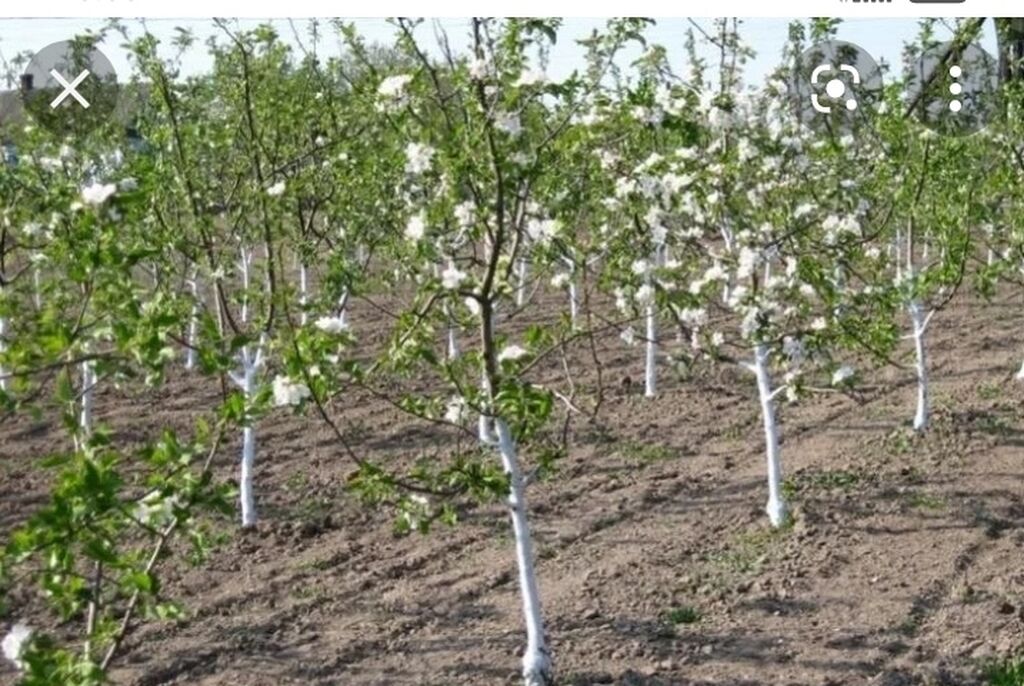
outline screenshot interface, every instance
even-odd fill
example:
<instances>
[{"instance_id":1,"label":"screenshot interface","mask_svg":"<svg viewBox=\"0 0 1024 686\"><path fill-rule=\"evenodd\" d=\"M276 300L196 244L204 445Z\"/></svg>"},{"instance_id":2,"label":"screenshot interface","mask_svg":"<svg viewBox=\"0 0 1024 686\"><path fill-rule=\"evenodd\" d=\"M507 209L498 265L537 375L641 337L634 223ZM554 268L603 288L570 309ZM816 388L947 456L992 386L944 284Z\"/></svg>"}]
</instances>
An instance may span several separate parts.
<instances>
[{"instance_id":1,"label":"screenshot interface","mask_svg":"<svg viewBox=\"0 0 1024 686\"><path fill-rule=\"evenodd\" d=\"M574 6L509 5L484 18L458 3L350 7L369 16L336 17L313 1L268 5L217 1L151 7L143 0L41 0L0 21L0 685L67 686L195 684L393 686L853 686L1024 686L1024 22L1016 3L978 0L797 0L767 4L729 0L667 18L655 4Z\"/></svg>"}]
</instances>

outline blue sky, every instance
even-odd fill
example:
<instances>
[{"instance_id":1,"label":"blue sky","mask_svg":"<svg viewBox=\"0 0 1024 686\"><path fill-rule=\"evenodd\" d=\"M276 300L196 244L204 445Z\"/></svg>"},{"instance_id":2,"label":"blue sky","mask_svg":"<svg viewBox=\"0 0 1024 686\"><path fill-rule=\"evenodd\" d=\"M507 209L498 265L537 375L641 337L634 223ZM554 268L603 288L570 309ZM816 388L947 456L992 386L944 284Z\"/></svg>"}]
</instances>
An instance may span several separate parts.
<instances>
[{"instance_id":1,"label":"blue sky","mask_svg":"<svg viewBox=\"0 0 1024 686\"><path fill-rule=\"evenodd\" d=\"M98 29L104 24L101 19L0 19L0 52L8 58L23 50L36 50L50 43L65 39L87 28ZM885 18L862 18L845 20L838 37L859 45L876 58L898 66L903 43L913 38L917 30L917 20ZM789 20L760 18L745 21L741 32L745 42L756 51L757 57L747 66L746 77L747 84L759 84L777 63L786 37ZM552 77L564 76L581 65L582 50L573 39L583 37L604 23L599 19L570 18L566 20L558 44L552 53L549 71ZM673 63L679 71L685 70L685 53L682 46L689 23L685 18L658 19L658 25L649 31L650 40L666 46ZM171 37L176 26L187 26L202 38L216 32L207 19L147 20L148 28L162 39ZM356 19L355 23L363 35L372 41L389 42L394 30L384 19ZM117 37L101 48L121 75L129 69L127 57L117 43L121 39ZM440 22L457 47L466 43L468 21L459 19L445 19ZM201 43L193 48L185 63L186 73L202 72L208 65ZM294 43L292 28L287 21L275 20L274 24L282 37ZM994 54L995 42L988 22L983 46ZM420 34L426 43L432 40L432 27L426 24L420 27ZM332 39L321 48L327 52L337 52L337 42ZM305 40L305 20L296 20L295 24ZM260 22L254 19L241 21L243 26L251 26ZM711 19L698 19L703 26L711 27ZM711 58L711 47L706 52Z\"/></svg>"}]
</instances>

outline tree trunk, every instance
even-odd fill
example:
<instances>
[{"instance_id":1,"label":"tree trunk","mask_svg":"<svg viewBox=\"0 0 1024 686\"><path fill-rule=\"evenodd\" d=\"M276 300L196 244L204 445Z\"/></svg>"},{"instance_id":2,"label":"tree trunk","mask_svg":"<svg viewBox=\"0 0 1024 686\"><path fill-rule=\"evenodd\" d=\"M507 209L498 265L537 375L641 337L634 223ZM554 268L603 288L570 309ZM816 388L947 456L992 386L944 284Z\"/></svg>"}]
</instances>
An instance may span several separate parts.
<instances>
[{"instance_id":1,"label":"tree trunk","mask_svg":"<svg viewBox=\"0 0 1024 686\"><path fill-rule=\"evenodd\" d=\"M505 472L509 479L509 493L507 502L512 520L520 589L527 634L527 644L523 659L523 674L525 686L549 686L552 682L552 664L546 645L540 599L536 575L531 536L526 514L525 485L519 463L514 440L504 419L494 419L497 438L497 445Z\"/></svg>"},{"instance_id":2,"label":"tree trunk","mask_svg":"<svg viewBox=\"0 0 1024 686\"><path fill-rule=\"evenodd\" d=\"M929 405L928 376L925 341L926 324L922 306L918 301L912 301L908 307L913 329L912 334L915 346L916 357L915 366L917 381L917 407L913 424L914 430L919 432L927 429L929 422Z\"/></svg>"},{"instance_id":3,"label":"tree trunk","mask_svg":"<svg viewBox=\"0 0 1024 686\"><path fill-rule=\"evenodd\" d=\"M776 527L782 526L787 520L787 509L782 492L782 478L781 455L773 392L769 371L769 352L766 344L757 344L755 351L755 361L754 366L763 421L765 437L769 495L766 510L772 525Z\"/></svg>"}]
</instances>

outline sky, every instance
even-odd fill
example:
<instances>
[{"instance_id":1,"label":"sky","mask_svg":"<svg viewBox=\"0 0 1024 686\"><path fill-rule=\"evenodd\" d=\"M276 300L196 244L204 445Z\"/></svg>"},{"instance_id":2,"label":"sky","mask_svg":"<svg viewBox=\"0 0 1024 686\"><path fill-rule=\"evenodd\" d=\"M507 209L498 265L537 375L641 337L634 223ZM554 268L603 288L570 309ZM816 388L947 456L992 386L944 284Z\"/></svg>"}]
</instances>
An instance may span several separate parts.
<instances>
[{"instance_id":1,"label":"sky","mask_svg":"<svg viewBox=\"0 0 1024 686\"><path fill-rule=\"evenodd\" d=\"M0 19L0 55L7 59L23 51L36 51L51 43L64 40L88 28L98 30L105 22L100 19ZM838 37L862 47L877 60L899 65L903 43L916 36L917 20L886 18L847 19L840 27ZM756 56L746 69L745 79L747 84L759 85L778 62L786 39L789 20L759 18L745 21L741 29L743 41L755 50ZM565 20L558 42L552 52L548 72L552 78L564 77L582 65L583 49L574 42L604 24L602 19L569 18ZM658 19L648 34L650 41L665 45L674 68L681 73L686 71L685 36L691 25L686 18ZM147 20L147 27L160 39L169 41L178 26L189 28L201 39L217 32L209 20L185 19ZM390 43L395 29L383 19L354 19L354 23L369 42ZM115 36L99 47L120 75L130 71L127 55L119 45L121 36ZM454 47L466 46L468 40L468 19L444 19L439 21L451 37ZM201 73L210 65L200 41L187 55L183 64L185 74ZM296 43L293 29L287 20L272 20L280 36L292 44ZM986 22L986 33L981 46L995 55L995 40L990 22ZM424 44L432 41L432 27L427 22L418 29ZM297 19L294 24L304 41L308 21ZM336 40L323 44L322 51L328 53L340 51ZM248 28L261 23L257 18L240 21L240 26ZM697 19L706 30L711 28L711 19ZM710 59L713 48L706 46L701 48ZM134 22L127 19L127 23L131 28Z\"/></svg>"}]
</instances>

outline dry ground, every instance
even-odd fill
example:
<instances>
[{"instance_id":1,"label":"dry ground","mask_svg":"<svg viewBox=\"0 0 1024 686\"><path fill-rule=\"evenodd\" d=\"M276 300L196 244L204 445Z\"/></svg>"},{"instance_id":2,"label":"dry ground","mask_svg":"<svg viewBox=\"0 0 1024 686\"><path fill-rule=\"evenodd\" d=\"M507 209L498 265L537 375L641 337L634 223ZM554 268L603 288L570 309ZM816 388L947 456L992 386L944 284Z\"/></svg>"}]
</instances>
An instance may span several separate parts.
<instances>
[{"instance_id":1,"label":"dry ground","mask_svg":"<svg viewBox=\"0 0 1024 686\"><path fill-rule=\"evenodd\" d=\"M642 374L642 351L609 339L603 348L612 390L603 412L604 432L578 425L557 477L533 485L529 493L546 621L561 684L812 686L980 683L978 663L1024 646L1024 385L1012 379L1024 351L1024 308L1011 298L990 305L965 296L931 325L934 427L924 438L909 432L914 390L908 370L870 372L861 402L831 394L782 410L784 471L797 518L790 530L769 532L762 509L766 497L762 435L752 379L725 372L684 381L665 373L660 398L647 401L621 379ZM498 504L470 510L461 524L422 536L396 537L388 515L363 508L343 489L349 466L325 428L280 414L261 425L256 484L263 519L256 534L231 533L205 568L171 570L167 587L192 610L189 619L148 629L130 642L114 681L135 686L188 685L493 686L515 683L523 635L508 522ZM167 423L182 426L215 400L217 388L187 379L171 384L156 397L126 398L105 389L96 400L100 419L116 428L120 438L140 437ZM40 501L45 482L31 463L55 438L47 424L0 427L1 527L8 530ZM437 437L364 397L347 412L346 422L365 427L362 451L428 450ZM233 475L234 445L221 457L221 474Z\"/></svg>"}]
</instances>

